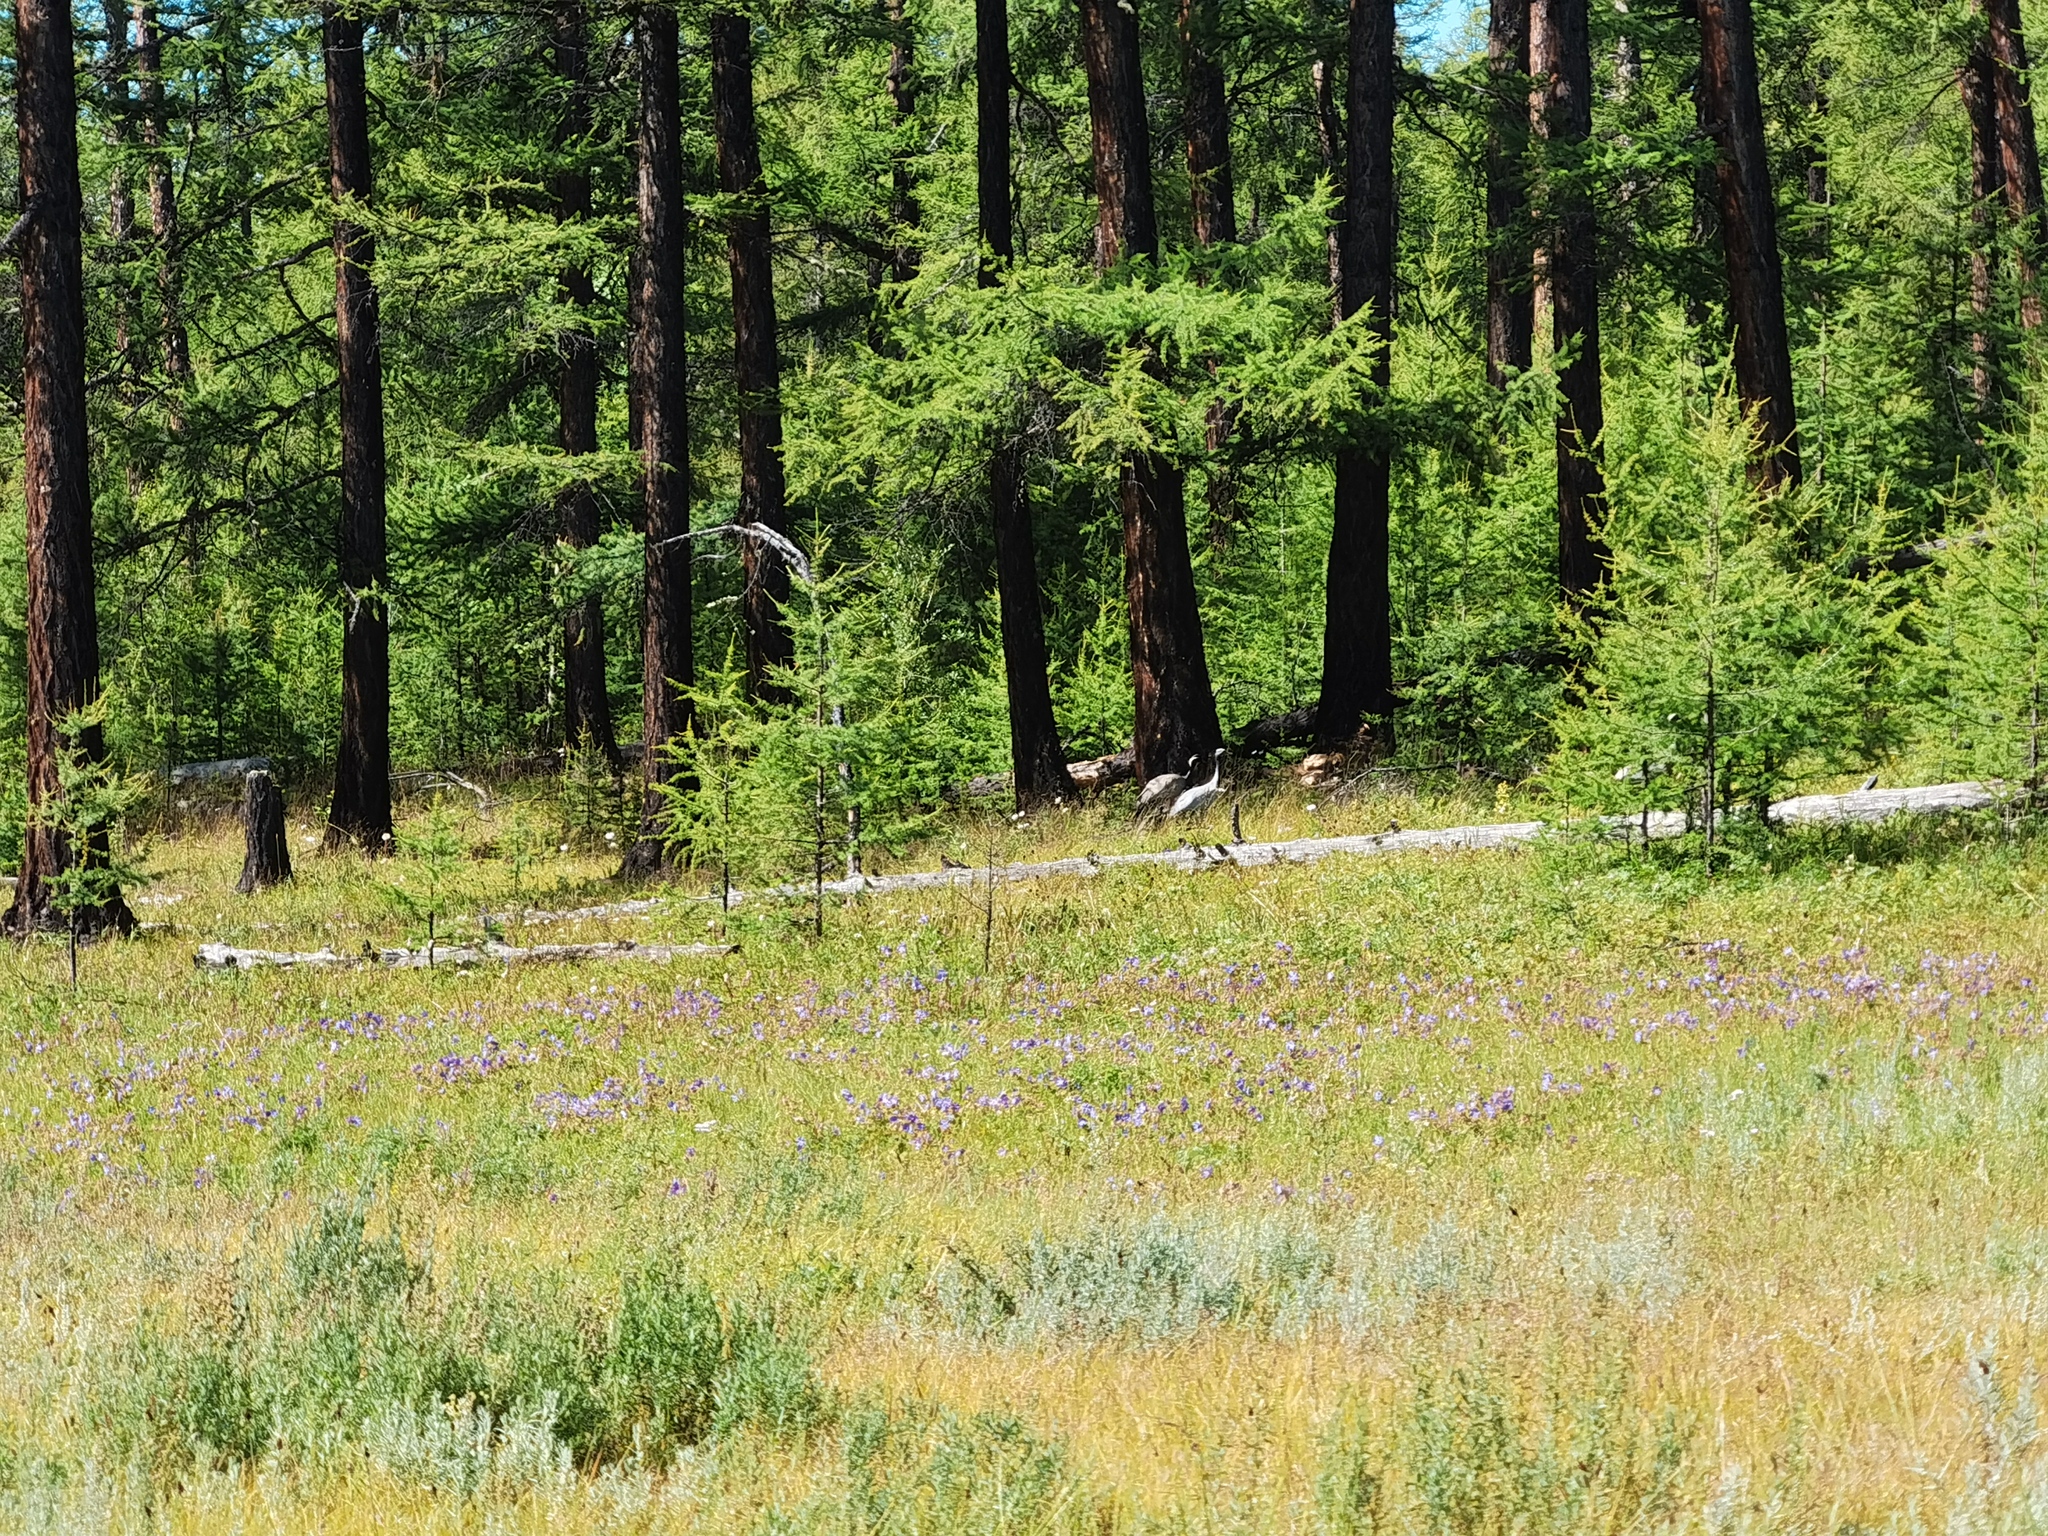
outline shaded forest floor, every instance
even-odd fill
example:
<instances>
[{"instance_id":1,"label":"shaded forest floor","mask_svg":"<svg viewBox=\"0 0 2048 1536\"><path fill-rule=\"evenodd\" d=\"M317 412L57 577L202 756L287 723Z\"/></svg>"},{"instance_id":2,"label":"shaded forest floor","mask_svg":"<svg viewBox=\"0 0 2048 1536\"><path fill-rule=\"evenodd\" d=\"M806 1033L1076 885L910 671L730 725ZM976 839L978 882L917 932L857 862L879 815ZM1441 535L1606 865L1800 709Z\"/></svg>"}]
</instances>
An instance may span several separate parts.
<instances>
[{"instance_id":1,"label":"shaded forest floor","mask_svg":"<svg viewBox=\"0 0 2048 1536\"><path fill-rule=\"evenodd\" d=\"M1983 818L1738 843L1713 877L1676 847L1647 854L1560 837L1539 847L1177 875L1124 869L1088 881L830 903L821 940L802 904L730 919L739 954L683 965L199 975L199 939L344 949L411 939L430 899L448 915L616 901L598 836L513 872L477 822L453 871L307 855L292 888L236 899L233 836L197 830L153 844L144 936L87 950L76 990L55 942L5 956L12 1040L0 1048L0 1254L19 1304L0 1314L0 1524L21 1529L936 1531L2035 1530L2048 1484L2032 1394L2047 1357L2048 1189L2037 1173L2048 1104L2039 979L2048 960L2048 847ZM1008 838L996 857L1046 857L1125 834L1085 812L1041 828L959 820L912 859ZM1353 804L1329 832L1492 819L1492 791ZM680 902L648 915L549 925L547 938L704 939L720 913ZM1248 837L1305 813L1278 796Z\"/></svg>"}]
</instances>

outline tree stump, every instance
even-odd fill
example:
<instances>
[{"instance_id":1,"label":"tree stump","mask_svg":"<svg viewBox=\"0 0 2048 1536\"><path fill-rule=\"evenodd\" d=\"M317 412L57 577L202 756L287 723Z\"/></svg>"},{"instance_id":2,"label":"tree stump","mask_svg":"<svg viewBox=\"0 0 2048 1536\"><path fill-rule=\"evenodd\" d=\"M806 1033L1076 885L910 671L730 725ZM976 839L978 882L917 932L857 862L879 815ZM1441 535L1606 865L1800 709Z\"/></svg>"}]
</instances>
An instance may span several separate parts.
<instances>
[{"instance_id":1,"label":"tree stump","mask_svg":"<svg viewBox=\"0 0 2048 1536\"><path fill-rule=\"evenodd\" d=\"M237 886L238 893L247 894L292 879L283 796L268 772L257 770L246 775L243 814L246 842L245 864Z\"/></svg>"}]
</instances>

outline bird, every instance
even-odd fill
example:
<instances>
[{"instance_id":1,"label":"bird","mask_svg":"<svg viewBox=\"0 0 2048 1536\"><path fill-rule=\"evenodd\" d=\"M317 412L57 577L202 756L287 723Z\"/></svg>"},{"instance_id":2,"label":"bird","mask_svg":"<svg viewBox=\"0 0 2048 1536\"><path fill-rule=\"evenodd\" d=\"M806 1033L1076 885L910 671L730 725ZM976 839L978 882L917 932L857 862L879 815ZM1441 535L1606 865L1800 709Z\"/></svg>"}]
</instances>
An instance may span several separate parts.
<instances>
[{"instance_id":1,"label":"bird","mask_svg":"<svg viewBox=\"0 0 2048 1536\"><path fill-rule=\"evenodd\" d=\"M969 868L966 864L942 852L940 859L942 869L953 870L959 870Z\"/></svg>"},{"instance_id":2,"label":"bird","mask_svg":"<svg viewBox=\"0 0 2048 1536\"><path fill-rule=\"evenodd\" d=\"M1167 814L1167 820L1200 813L1221 796L1222 791L1221 768L1225 753L1223 748L1213 750L1212 776L1206 783L1194 785L1186 789L1176 798Z\"/></svg>"},{"instance_id":3,"label":"bird","mask_svg":"<svg viewBox=\"0 0 2048 1536\"><path fill-rule=\"evenodd\" d=\"M1198 758L1191 757L1188 762L1188 771L1183 774L1164 774L1153 777L1145 785L1138 796L1133 819L1140 822L1162 813L1171 806L1187 787L1195 770Z\"/></svg>"},{"instance_id":4,"label":"bird","mask_svg":"<svg viewBox=\"0 0 2048 1536\"><path fill-rule=\"evenodd\" d=\"M1861 791L1871 791L1877 787L1879 780L1879 774L1873 773L1860 786Z\"/></svg>"}]
</instances>

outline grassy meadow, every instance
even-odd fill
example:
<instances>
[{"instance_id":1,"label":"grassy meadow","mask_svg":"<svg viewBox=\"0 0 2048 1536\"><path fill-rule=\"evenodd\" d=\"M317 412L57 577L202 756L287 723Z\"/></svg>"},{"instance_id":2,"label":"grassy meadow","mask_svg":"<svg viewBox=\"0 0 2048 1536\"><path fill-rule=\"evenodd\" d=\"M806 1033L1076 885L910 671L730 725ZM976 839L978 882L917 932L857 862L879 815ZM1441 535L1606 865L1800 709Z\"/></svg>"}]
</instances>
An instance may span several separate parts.
<instances>
[{"instance_id":1,"label":"grassy meadow","mask_svg":"<svg viewBox=\"0 0 2048 1536\"><path fill-rule=\"evenodd\" d=\"M460 860L302 857L294 886L241 899L233 829L193 824L150 842L141 937L86 950L75 989L55 941L0 956L8 1024L0 1062L0 1526L19 1531L976 1533L2030 1531L2048 1528L2048 1449L2037 1433L2037 1377L2048 1356L2047 844L1986 819L1739 843L1712 877L1675 847L1646 855L1566 835L1523 852L1422 855L1182 877L1144 870L978 891L829 903L819 940L808 907L734 913L735 955L693 963L205 974L191 963L200 940L303 949L415 940L428 905L445 937L474 936L478 913L616 900L596 837L513 858L507 810L459 818ZM1518 815L1505 794L1380 795L1314 812L1293 788L1245 809L1247 837ZM1112 810L1025 823L958 821L892 868L1139 845ZM678 899L654 915L501 927L508 938L706 938L719 907Z\"/></svg>"}]
</instances>

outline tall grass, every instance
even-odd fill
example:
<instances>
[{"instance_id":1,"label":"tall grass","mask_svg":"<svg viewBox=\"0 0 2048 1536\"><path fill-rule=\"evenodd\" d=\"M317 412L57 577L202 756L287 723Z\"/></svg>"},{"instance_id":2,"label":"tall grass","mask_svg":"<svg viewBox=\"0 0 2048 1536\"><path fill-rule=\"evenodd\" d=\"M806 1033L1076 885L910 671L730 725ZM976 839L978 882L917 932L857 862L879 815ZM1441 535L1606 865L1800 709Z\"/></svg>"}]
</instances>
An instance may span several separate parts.
<instances>
[{"instance_id":1,"label":"tall grass","mask_svg":"<svg viewBox=\"0 0 2048 1536\"><path fill-rule=\"evenodd\" d=\"M296 889L236 901L232 847L199 837L156 849L170 929L89 952L75 992L55 948L15 951L0 1088L0 1529L35 1530L977 1532L2016 1532L2048 1528L2036 1381L2047 1359L2048 1206L2038 1168L2048 1097L2040 986L2048 854L2002 826L1959 823L1760 843L1711 880L1670 855L1579 844L1181 878L1139 872L1003 892L994 967L980 968L985 914L945 895L837 906L819 942L758 918L740 954L689 968L197 975L189 948L227 928L279 947L354 946L405 919L359 899L394 872L311 858ZM550 928L648 937L702 933L700 909ZM503 911L494 860L461 871L461 900Z\"/></svg>"}]
</instances>

